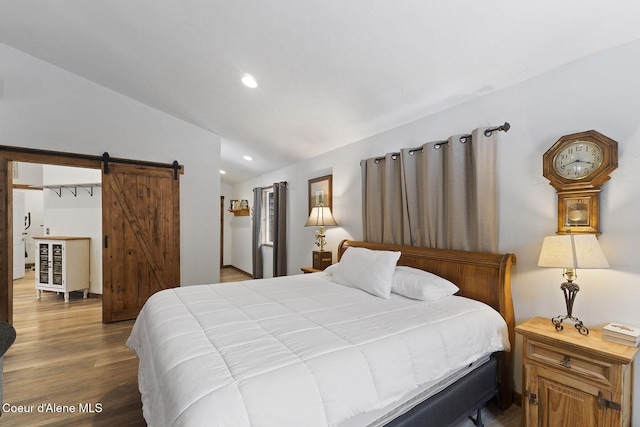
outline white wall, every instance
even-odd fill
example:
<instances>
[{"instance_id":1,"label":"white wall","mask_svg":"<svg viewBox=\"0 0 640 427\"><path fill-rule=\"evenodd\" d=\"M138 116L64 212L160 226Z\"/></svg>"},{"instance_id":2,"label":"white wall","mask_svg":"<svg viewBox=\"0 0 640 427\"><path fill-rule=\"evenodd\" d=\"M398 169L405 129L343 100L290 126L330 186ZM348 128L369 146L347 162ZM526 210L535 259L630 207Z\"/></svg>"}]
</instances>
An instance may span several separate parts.
<instances>
[{"instance_id":1,"label":"white wall","mask_svg":"<svg viewBox=\"0 0 640 427\"><path fill-rule=\"evenodd\" d=\"M89 184L91 183L100 184L102 178L101 171L97 169L59 166L55 165L43 165L42 172L42 177L43 185L58 185ZM64 190L64 193L74 196L68 190ZM87 191L79 189L79 193Z\"/></svg>"},{"instance_id":2,"label":"white wall","mask_svg":"<svg viewBox=\"0 0 640 427\"><path fill-rule=\"evenodd\" d=\"M581 270L577 282L582 286L573 311L589 327L600 327L613 320L640 326L640 266L635 245L640 239L636 212L640 212L640 169L635 166L640 157L640 41L568 65L539 77L374 136L318 157L234 186L234 198L251 198L251 188L282 180L289 181L289 274L299 273L299 267L310 265L314 230L304 228L307 208L307 180L333 172L334 198L334 215L341 227L327 230L328 247L334 251L342 238L361 239L360 160L469 131L473 128L510 122L512 129L507 133L501 133L499 146L500 226L499 251L516 253L517 260L512 281L516 321L521 322L535 316L552 317L565 312L564 301L559 287L562 281L561 270L537 268L537 261L543 237L556 232L556 192L542 175L542 155L561 136L593 128L619 142L619 166L605 185L601 197L601 245L611 265L609 270ZM233 264L246 269L251 267L250 226L234 234ZM521 344L517 341L515 379L517 391L521 389ZM640 393L634 393L634 406L640 409ZM637 388L640 369L636 369L634 381ZM633 422L640 425L640 414L635 413ZM489 62L475 66L492 67ZM563 333L576 333L571 327Z\"/></svg>"},{"instance_id":3,"label":"white wall","mask_svg":"<svg viewBox=\"0 0 640 427\"><path fill-rule=\"evenodd\" d=\"M14 172L13 180L13 184L30 185L38 186L43 184L43 169L41 164L13 162ZM1 91L0 94L1 97Z\"/></svg>"},{"instance_id":4,"label":"white wall","mask_svg":"<svg viewBox=\"0 0 640 427\"><path fill-rule=\"evenodd\" d=\"M93 187L93 195L82 188L77 188L75 197L68 189L57 190L49 189L43 189L43 235L58 236L79 236L91 238L89 255L90 269L90 293L102 294L102 193L100 187ZM43 185L94 183L101 183L101 171L96 169L77 168L48 165L43 165Z\"/></svg>"},{"instance_id":5,"label":"white wall","mask_svg":"<svg viewBox=\"0 0 640 427\"><path fill-rule=\"evenodd\" d=\"M100 155L106 151L113 157L170 163L176 160L185 167L180 186L181 222L181 281L183 285L219 282L219 206L220 184L217 172L220 168L220 136L174 118L45 62L36 59L0 43L0 144L83 154Z\"/></svg>"}]
</instances>

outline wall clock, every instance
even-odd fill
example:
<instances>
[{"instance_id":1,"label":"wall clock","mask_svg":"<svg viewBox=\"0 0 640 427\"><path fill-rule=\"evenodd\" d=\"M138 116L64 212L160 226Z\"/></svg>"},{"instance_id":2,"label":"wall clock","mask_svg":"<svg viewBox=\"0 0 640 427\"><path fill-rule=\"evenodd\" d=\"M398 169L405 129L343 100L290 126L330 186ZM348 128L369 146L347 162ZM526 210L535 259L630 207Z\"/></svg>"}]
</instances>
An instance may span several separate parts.
<instances>
[{"instance_id":1,"label":"wall clock","mask_svg":"<svg viewBox=\"0 0 640 427\"><path fill-rule=\"evenodd\" d=\"M618 163L617 142L594 130L563 136L543 155L543 175L556 190L558 197L558 234L575 233L589 233L600 234L599 225L599 197L602 185L610 179L610 173L617 168Z\"/></svg>"}]
</instances>

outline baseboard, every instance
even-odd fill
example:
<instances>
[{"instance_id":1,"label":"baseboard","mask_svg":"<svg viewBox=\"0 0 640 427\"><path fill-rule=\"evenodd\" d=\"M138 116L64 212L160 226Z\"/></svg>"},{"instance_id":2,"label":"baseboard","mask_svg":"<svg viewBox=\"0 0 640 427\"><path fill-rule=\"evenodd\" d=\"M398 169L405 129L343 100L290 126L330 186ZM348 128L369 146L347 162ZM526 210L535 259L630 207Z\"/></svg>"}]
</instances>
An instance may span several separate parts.
<instances>
[{"instance_id":1,"label":"baseboard","mask_svg":"<svg viewBox=\"0 0 640 427\"><path fill-rule=\"evenodd\" d=\"M518 406L522 406L522 394L515 391L513 391L513 403L517 405Z\"/></svg>"}]
</instances>

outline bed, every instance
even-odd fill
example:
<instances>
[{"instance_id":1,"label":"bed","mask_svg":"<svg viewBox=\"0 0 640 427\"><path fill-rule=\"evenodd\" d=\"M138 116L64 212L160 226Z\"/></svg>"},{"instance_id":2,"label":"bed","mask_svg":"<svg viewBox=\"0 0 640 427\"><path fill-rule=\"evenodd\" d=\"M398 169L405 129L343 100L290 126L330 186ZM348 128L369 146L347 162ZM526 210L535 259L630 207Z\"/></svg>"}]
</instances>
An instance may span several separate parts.
<instances>
[{"instance_id":1,"label":"bed","mask_svg":"<svg viewBox=\"0 0 640 427\"><path fill-rule=\"evenodd\" d=\"M493 398L503 410L512 403L511 349L514 341L514 321L510 287L510 271L516 257L511 254L492 254L346 241L339 244L337 264L325 272L232 283L183 287L157 292L146 302L126 343L140 359L138 381L142 397L144 418L150 426L330 425L339 427L378 426L448 425L474 413ZM414 296L414 279L419 276L422 285L424 271L434 273L437 279L455 285L456 294L446 287L429 287L428 293ZM401 287L393 292L368 288L370 283L385 284L390 280Z\"/></svg>"}]
</instances>

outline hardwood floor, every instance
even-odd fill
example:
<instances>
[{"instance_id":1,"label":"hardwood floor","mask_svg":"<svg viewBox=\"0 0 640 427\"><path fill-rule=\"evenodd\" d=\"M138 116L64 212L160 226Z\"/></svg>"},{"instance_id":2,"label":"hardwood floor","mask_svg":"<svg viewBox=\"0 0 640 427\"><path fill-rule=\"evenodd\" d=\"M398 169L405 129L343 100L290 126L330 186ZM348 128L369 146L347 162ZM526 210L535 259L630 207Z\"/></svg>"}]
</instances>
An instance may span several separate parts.
<instances>
[{"instance_id":1,"label":"hardwood floor","mask_svg":"<svg viewBox=\"0 0 640 427\"><path fill-rule=\"evenodd\" d=\"M62 295L44 292L41 301L36 300L33 272L27 272L27 277L14 281L14 326L17 332L17 340L4 356L4 403L15 409L3 413L0 417L0 426L145 426L137 384L137 357L125 345L134 321L102 324L101 300L96 298L83 299L81 292L71 294L69 303L65 304ZM486 426L519 426L519 407L512 406L507 413L485 414ZM220 281L227 282L249 279L246 275L232 268L222 268ZM30 412L17 412L19 407ZM472 425L468 422L460 425Z\"/></svg>"},{"instance_id":2,"label":"hardwood floor","mask_svg":"<svg viewBox=\"0 0 640 427\"><path fill-rule=\"evenodd\" d=\"M24 279L14 281L14 326L17 332L16 341L4 356L4 403L15 407L14 411L5 411L0 417L0 426L145 426L137 384L137 357L125 345L134 321L102 324L101 300L97 298L83 299L81 292L71 294L69 303L64 303L63 295L43 291L42 299L38 302L34 285L34 272L30 271ZM221 272L221 281L248 280L246 276L234 269L224 268ZM56 408L38 408L42 405L59 405L64 412L50 412ZM19 413L17 407L33 411Z\"/></svg>"},{"instance_id":3,"label":"hardwood floor","mask_svg":"<svg viewBox=\"0 0 640 427\"><path fill-rule=\"evenodd\" d=\"M124 345L133 325L132 321L103 325L101 313L101 300L97 298L83 299L80 291L70 294L70 303L65 303L62 294L43 292L41 301L37 301L34 286L34 272L28 272L26 278L14 281L14 326L17 332L16 341L4 356L4 409L9 405L26 409L30 413L22 413L5 410L0 418L1 426L86 425L145 425L140 408L140 399L136 381L137 375L137 358ZM67 412L38 412L41 404L62 405Z\"/></svg>"}]
</instances>

